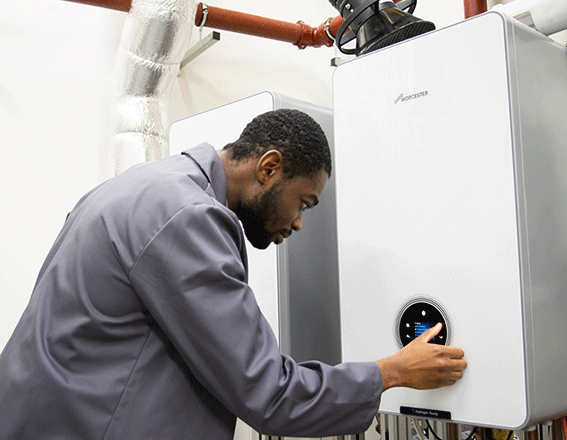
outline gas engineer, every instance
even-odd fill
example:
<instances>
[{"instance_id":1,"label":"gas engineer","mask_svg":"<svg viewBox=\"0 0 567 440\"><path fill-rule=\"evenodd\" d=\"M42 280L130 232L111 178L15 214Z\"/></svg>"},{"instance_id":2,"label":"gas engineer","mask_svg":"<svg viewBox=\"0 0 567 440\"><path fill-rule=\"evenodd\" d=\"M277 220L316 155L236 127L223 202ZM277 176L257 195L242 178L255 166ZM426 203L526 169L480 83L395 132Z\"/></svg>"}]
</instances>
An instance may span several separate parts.
<instances>
[{"instance_id":1,"label":"gas engineer","mask_svg":"<svg viewBox=\"0 0 567 440\"><path fill-rule=\"evenodd\" d=\"M39 274L29 305L0 357L0 439L12 439L151 439L232 440L237 416L263 434L298 436L329 436L366 431L378 409L382 392L397 386L427 389L450 385L461 377L466 366L462 349L426 343L441 329L437 324L399 352L383 360L330 366L314 361L299 364L279 352L275 336L259 308L247 281L245 237L258 249L277 244L301 229L303 211L317 206L331 172L331 155L323 130L309 116L295 110L277 110L255 117L238 140L218 152L210 145L202 144L161 161L137 165L88 192L70 213Z\"/></svg>"}]
</instances>

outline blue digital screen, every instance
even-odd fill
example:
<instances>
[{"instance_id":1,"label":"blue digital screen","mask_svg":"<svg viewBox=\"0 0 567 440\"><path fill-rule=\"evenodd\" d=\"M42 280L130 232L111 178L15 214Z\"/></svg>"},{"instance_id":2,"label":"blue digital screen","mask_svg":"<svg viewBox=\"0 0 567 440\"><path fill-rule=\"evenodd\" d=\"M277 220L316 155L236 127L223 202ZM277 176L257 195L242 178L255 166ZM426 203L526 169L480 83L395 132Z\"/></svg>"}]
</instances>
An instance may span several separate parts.
<instances>
[{"instance_id":1,"label":"blue digital screen","mask_svg":"<svg viewBox=\"0 0 567 440\"><path fill-rule=\"evenodd\" d=\"M415 338L419 337L420 335L428 329L431 328L431 324L429 323L415 322L415 327L414 325L415 333Z\"/></svg>"}]
</instances>

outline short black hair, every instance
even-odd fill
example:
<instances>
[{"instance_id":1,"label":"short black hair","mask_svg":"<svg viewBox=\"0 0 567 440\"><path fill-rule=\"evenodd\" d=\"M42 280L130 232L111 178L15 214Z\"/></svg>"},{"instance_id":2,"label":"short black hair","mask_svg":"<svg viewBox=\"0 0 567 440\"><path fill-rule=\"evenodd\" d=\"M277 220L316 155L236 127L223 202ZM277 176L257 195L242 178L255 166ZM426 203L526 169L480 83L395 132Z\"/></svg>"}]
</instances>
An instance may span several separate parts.
<instances>
[{"instance_id":1,"label":"short black hair","mask_svg":"<svg viewBox=\"0 0 567 440\"><path fill-rule=\"evenodd\" d=\"M302 176L310 176L323 169L330 177L332 169L331 153L327 139L320 125L307 114L298 110L288 109L279 109L264 113L254 118L245 128L237 141L226 145L223 149L229 152L230 158L237 161L253 157L259 157L269 150L278 150L283 156L283 170L285 178L291 178L297 175Z\"/></svg>"}]
</instances>

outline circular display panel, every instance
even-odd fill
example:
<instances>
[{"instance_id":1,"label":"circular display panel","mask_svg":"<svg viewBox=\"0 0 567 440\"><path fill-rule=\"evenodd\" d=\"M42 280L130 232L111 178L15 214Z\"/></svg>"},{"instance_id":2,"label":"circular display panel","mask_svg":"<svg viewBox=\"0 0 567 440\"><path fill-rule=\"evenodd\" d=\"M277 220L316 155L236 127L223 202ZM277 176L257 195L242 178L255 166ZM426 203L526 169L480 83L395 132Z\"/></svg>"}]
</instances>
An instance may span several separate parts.
<instances>
[{"instance_id":1,"label":"circular display panel","mask_svg":"<svg viewBox=\"0 0 567 440\"><path fill-rule=\"evenodd\" d=\"M406 303L399 313L396 323L396 330L397 342L401 347L405 346L418 337L426 330L433 327L438 323L444 324L438 335L429 342L441 345L447 345L449 338L449 323L448 316L438 303L430 299L424 298L419 298Z\"/></svg>"}]
</instances>

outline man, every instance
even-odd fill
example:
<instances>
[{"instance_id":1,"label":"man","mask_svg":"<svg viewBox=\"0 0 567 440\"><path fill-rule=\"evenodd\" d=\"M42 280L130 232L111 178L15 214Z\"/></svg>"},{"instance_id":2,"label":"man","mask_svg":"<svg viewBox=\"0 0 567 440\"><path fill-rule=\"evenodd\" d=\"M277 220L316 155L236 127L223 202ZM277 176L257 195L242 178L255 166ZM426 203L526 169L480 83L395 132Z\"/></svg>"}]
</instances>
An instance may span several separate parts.
<instances>
[{"instance_id":1,"label":"man","mask_svg":"<svg viewBox=\"0 0 567 440\"><path fill-rule=\"evenodd\" d=\"M69 215L40 272L30 303L0 358L0 439L232 439L236 416L264 434L322 436L365 431L377 411L382 391L394 386L432 388L453 384L466 366L461 349L426 344L440 329L434 328L396 354L379 362L347 363L333 367L314 361L299 365L279 352L275 337L259 309L248 285L244 232L255 247L264 248L302 229L302 212L317 205L331 172L330 152L322 129L307 115L293 110L276 110L253 119L237 141L218 153L207 143L165 160L137 166L98 186L82 198Z\"/></svg>"}]
</instances>

